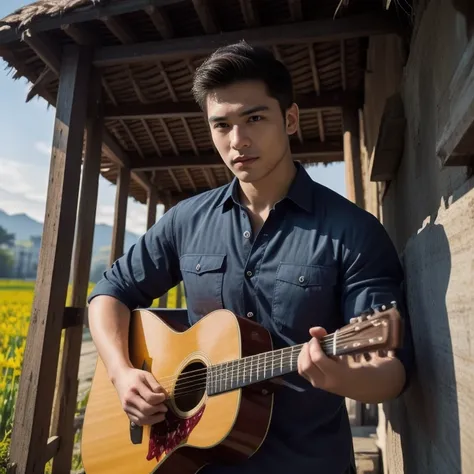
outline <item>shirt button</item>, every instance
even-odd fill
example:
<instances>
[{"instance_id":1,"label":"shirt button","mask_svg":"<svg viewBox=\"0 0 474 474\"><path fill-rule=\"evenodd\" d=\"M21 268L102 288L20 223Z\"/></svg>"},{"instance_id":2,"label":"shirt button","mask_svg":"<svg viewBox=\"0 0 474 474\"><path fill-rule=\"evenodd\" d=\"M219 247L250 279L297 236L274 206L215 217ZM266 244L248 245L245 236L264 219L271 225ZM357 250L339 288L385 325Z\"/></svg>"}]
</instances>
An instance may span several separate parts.
<instances>
[{"instance_id":1,"label":"shirt button","mask_svg":"<svg viewBox=\"0 0 474 474\"><path fill-rule=\"evenodd\" d=\"M250 277L253 275L252 271L247 271L246 274L249 278Z\"/></svg>"},{"instance_id":2,"label":"shirt button","mask_svg":"<svg viewBox=\"0 0 474 474\"><path fill-rule=\"evenodd\" d=\"M244 237L248 239L249 237L250 239L250 235L251 235L249 231L245 231L243 234Z\"/></svg>"},{"instance_id":3,"label":"shirt button","mask_svg":"<svg viewBox=\"0 0 474 474\"><path fill-rule=\"evenodd\" d=\"M254 315L254 313L252 312L248 312L247 315L248 318L252 318Z\"/></svg>"},{"instance_id":4,"label":"shirt button","mask_svg":"<svg viewBox=\"0 0 474 474\"><path fill-rule=\"evenodd\" d=\"M197 264L196 267L196 271L200 271L201 266L199 265L201 264Z\"/></svg>"},{"instance_id":5,"label":"shirt button","mask_svg":"<svg viewBox=\"0 0 474 474\"><path fill-rule=\"evenodd\" d=\"M305 281L305 277L304 276L300 276L299 278L299 282L302 283Z\"/></svg>"}]
</instances>

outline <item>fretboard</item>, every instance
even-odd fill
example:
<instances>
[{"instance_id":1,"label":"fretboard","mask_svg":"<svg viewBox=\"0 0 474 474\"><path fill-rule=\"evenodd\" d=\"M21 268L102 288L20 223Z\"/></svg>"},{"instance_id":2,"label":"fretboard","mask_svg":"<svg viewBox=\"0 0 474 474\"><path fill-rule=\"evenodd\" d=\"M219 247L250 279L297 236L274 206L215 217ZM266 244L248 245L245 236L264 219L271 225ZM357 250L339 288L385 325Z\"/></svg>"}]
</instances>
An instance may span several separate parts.
<instances>
[{"instance_id":1,"label":"fretboard","mask_svg":"<svg viewBox=\"0 0 474 474\"><path fill-rule=\"evenodd\" d=\"M215 365L208 367L207 378L207 391L208 395L215 395L260 382L280 376L297 370L297 364L298 356L303 346L297 345L273 351L259 354Z\"/></svg>"}]
</instances>

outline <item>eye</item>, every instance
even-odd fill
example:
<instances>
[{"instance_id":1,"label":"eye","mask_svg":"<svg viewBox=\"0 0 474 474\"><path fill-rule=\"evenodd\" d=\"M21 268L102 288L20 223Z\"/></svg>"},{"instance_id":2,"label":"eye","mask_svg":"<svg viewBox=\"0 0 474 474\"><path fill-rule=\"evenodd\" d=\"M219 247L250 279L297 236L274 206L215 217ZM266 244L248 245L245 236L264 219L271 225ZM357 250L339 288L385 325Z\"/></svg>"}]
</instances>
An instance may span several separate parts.
<instances>
[{"instance_id":1,"label":"eye","mask_svg":"<svg viewBox=\"0 0 474 474\"><path fill-rule=\"evenodd\" d=\"M263 118L262 116L258 115L254 115L250 117L249 120L251 122L261 121Z\"/></svg>"},{"instance_id":2,"label":"eye","mask_svg":"<svg viewBox=\"0 0 474 474\"><path fill-rule=\"evenodd\" d=\"M229 125L223 122L217 122L219 123L215 123L213 128L227 128L228 126Z\"/></svg>"}]
</instances>

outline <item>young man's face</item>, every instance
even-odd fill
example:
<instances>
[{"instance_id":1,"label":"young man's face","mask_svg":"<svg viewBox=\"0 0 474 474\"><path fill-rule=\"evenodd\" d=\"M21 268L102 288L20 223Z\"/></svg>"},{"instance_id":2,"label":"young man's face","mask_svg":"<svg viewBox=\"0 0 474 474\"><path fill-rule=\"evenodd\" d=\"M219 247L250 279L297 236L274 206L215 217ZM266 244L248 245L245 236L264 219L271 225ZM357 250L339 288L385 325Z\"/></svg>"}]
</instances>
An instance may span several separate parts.
<instances>
[{"instance_id":1,"label":"young man's face","mask_svg":"<svg viewBox=\"0 0 474 474\"><path fill-rule=\"evenodd\" d=\"M238 179L244 182L256 182L270 174L283 160L291 159L288 141L288 135L296 132L298 117L298 110L295 104L286 113L287 119L285 123L278 101L268 95L264 82L248 81L238 83L219 89L208 95L207 100L207 114L214 144L225 163Z\"/></svg>"}]
</instances>

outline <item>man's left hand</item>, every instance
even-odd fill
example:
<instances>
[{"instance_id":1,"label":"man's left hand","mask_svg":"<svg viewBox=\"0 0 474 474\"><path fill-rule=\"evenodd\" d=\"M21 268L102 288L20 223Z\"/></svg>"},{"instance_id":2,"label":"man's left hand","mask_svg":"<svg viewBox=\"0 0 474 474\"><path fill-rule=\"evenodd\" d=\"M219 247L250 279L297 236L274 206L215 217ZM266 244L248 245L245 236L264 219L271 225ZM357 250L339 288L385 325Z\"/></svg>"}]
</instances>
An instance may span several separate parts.
<instances>
[{"instance_id":1,"label":"man's left hand","mask_svg":"<svg viewBox=\"0 0 474 474\"><path fill-rule=\"evenodd\" d=\"M339 384L345 367L347 371L347 363L339 357L335 358L327 356L321 348L320 341L327 333L325 329L321 327L312 327L309 332L312 337L310 341L304 344L298 359L298 373L310 382L313 387L328 390L336 388Z\"/></svg>"}]
</instances>

